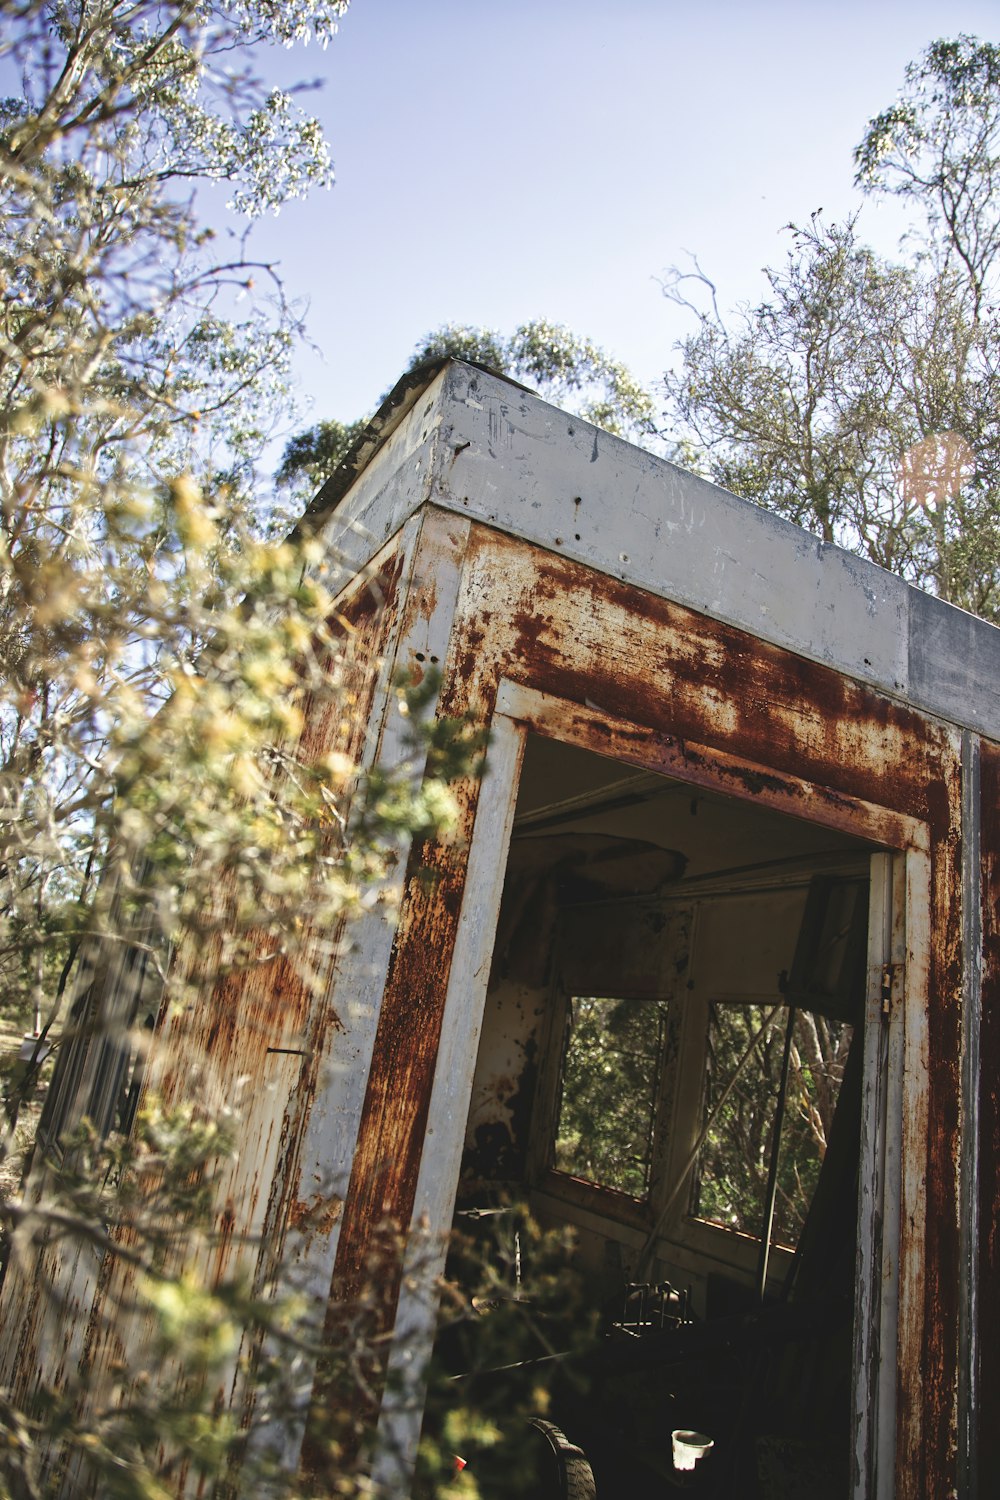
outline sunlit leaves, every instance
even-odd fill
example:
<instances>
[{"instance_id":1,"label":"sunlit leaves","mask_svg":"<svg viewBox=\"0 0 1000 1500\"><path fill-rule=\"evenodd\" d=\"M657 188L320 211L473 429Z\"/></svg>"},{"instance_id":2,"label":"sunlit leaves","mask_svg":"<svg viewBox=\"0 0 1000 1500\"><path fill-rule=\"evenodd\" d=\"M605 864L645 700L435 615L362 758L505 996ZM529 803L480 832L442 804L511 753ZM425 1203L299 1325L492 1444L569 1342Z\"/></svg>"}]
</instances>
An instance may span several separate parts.
<instances>
[{"instance_id":1,"label":"sunlit leaves","mask_svg":"<svg viewBox=\"0 0 1000 1500\"><path fill-rule=\"evenodd\" d=\"M908 66L903 90L895 103L872 120L855 154L858 181L871 191L899 195L927 220L922 246L941 269L954 259L971 284L977 313L988 283L994 278L1000 245L1000 213L997 206L997 189L1000 182L1000 47L964 34L932 43L918 60Z\"/></svg>"},{"instance_id":2,"label":"sunlit leaves","mask_svg":"<svg viewBox=\"0 0 1000 1500\"><path fill-rule=\"evenodd\" d=\"M163 854L165 880L189 871L190 896L150 897L168 924L196 907L197 869L234 863L253 880L269 858L268 888L279 906L303 868L292 858L283 881L275 848L309 851L288 820L317 821L314 803L296 804L272 766L275 742L295 743L305 690L339 691L339 651L323 625L327 596L316 584L303 593L304 559L260 543L254 499L256 457L287 402L285 379L296 324L269 269L217 255L188 193L194 181L225 181L251 216L330 179L329 153L316 125L284 94L261 84L250 48L262 41L329 40L345 7L339 3L129 5L102 0L94 5L11 7L0 51L25 74L25 96L4 108L0 133L0 763L0 904L20 934L30 930L42 891L85 892L111 845ZM311 664L297 677L293 652Z\"/></svg>"}]
</instances>

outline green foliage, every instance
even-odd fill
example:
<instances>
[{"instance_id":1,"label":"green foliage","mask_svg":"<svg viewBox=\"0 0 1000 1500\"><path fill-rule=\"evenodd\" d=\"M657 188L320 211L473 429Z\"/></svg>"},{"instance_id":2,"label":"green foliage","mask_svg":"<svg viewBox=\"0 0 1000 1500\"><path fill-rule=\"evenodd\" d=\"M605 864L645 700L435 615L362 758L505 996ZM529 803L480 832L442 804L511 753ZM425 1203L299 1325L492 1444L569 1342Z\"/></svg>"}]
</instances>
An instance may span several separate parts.
<instances>
[{"instance_id":1,"label":"green foliage","mask_svg":"<svg viewBox=\"0 0 1000 1500\"><path fill-rule=\"evenodd\" d=\"M509 337L492 329L453 324L442 325L418 345L410 361L410 370L429 360L448 356L480 363L536 386L548 399L578 411L581 416L610 432L639 441L656 436L652 399L626 368L591 341L572 333L567 327L542 320L519 325Z\"/></svg>"},{"instance_id":2,"label":"green foliage","mask_svg":"<svg viewBox=\"0 0 1000 1500\"><path fill-rule=\"evenodd\" d=\"M914 233L903 239L899 260L886 259L862 242L857 217L829 227L815 214L807 226L791 227L792 245L784 263L766 270L770 290L763 301L725 320L712 297L709 311L695 306L688 288L711 286L697 267L689 276L675 272L666 291L696 314L696 330L679 345L679 365L664 379L680 457L731 490L976 613L1000 616L1000 449L995 415L1000 394L1000 323L995 304L1000 228L996 205L1000 154L1000 54L993 45L962 37L933 44L909 70L900 100L872 121L856 154L859 183L867 193L895 193L915 215Z\"/></svg>"},{"instance_id":3,"label":"green foliage","mask_svg":"<svg viewBox=\"0 0 1000 1500\"><path fill-rule=\"evenodd\" d=\"M447 324L428 334L416 347L411 357L408 369L414 369L429 361L447 357L451 357L485 365L503 374L512 373L510 341L504 338L498 331L469 325Z\"/></svg>"},{"instance_id":4,"label":"green foliage","mask_svg":"<svg viewBox=\"0 0 1000 1500\"><path fill-rule=\"evenodd\" d=\"M50 1492L54 1463L73 1478L72 1489L122 1500L161 1500L175 1493L176 1478L185 1467L207 1483L223 1482L232 1463L238 1462L251 1492L293 1496L305 1493L291 1475L279 1473L267 1451L255 1452L237 1418L210 1393L235 1370L255 1376L262 1413L269 1413L276 1396L282 1413L291 1410L290 1393L275 1363L241 1352L269 1339L276 1348L299 1359L316 1351L315 1312L289 1294L261 1297L239 1278L209 1282L191 1266L193 1250L210 1253L218 1238L212 1230L213 1178L234 1149L225 1123L200 1117L189 1105L169 1112L150 1098L130 1139L100 1140L86 1123L64 1146L62 1165L47 1177L44 1194L29 1194L12 1212L15 1256L31 1243L48 1245L84 1236L95 1249L126 1260L136 1273L133 1302L114 1309L120 1320L151 1319L150 1366L134 1367L123 1347L117 1383L96 1402L86 1399L87 1371L74 1372L60 1386L40 1385L27 1413L0 1401L0 1470L10 1495L35 1500ZM43 1283L42 1298L53 1291Z\"/></svg>"},{"instance_id":5,"label":"green foliage","mask_svg":"<svg viewBox=\"0 0 1000 1500\"><path fill-rule=\"evenodd\" d=\"M448 356L480 364L537 387L541 394L612 433L643 443L656 438L653 400L626 367L588 339L577 336L561 325L536 320L519 326L511 335L473 325L447 324L428 334L416 347L407 369L412 370L429 361ZM302 500L332 473L366 425L364 419L348 424L326 419L292 438L286 446L275 480Z\"/></svg>"},{"instance_id":6,"label":"green foliage","mask_svg":"<svg viewBox=\"0 0 1000 1500\"><path fill-rule=\"evenodd\" d=\"M40 1386L27 1413L7 1409L1 1418L7 1440L0 1463L11 1494L33 1498L46 1493L51 1474L37 1440L43 1435L67 1467L77 1469L81 1484L97 1480L100 1493L126 1500L158 1500L169 1493L161 1444L208 1474L224 1464L239 1436L227 1414L204 1409L200 1398L203 1383L231 1357L239 1340L238 1288L221 1286L209 1292L192 1278L174 1275L179 1251L210 1222L210 1168L232 1148L220 1122L199 1119L190 1108L167 1114L151 1099L130 1140L100 1141L86 1123L65 1145L62 1164L49 1174L45 1191L6 1209L13 1228L12 1254L24 1254L30 1245L83 1237L97 1250L126 1255L140 1272L140 1305L152 1310L157 1326L154 1346L163 1361L182 1360L187 1379L169 1392L151 1378L153 1372L133 1371L128 1399L106 1402L81 1420L77 1407L86 1376L74 1375L61 1387ZM119 1243L116 1233L127 1226L128 1240Z\"/></svg>"},{"instance_id":7,"label":"green foliage","mask_svg":"<svg viewBox=\"0 0 1000 1500\"><path fill-rule=\"evenodd\" d=\"M192 869L191 895L164 883L141 898L171 940L178 921L198 907L196 867L239 862L257 893L283 886L273 849L299 847L278 832L284 816L264 747L296 736L303 690L289 665L293 648L334 689L322 652L344 655L323 622L330 594L320 581L300 583L306 556L262 543L252 501L256 458L285 397L284 376L296 325L267 269L216 250L195 217L192 182L228 182L241 211L256 214L330 178L328 154L314 122L263 84L251 65L252 49L266 42L331 36L341 0L303 0L291 7L97 3L54 7L40 2L5 9L4 60L24 76L24 97L4 104L0 129L0 923L5 990L37 998L86 932L97 933L109 918L94 883L109 850L153 852L167 870ZM205 644L212 638L212 670L205 671Z\"/></svg>"},{"instance_id":8,"label":"green foliage","mask_svg":"<svg viewBox=\"0 0 1000 1500\"><path fill-rule=\"evenodd\" d=\"M292 437L286 445L275 479L279 487L290 488L298 485L311 491L319 488L345 457L365 429L366 422L362 419L347 424L328 418Z\"/></svg>"},{"instance_id":9,"label":"green foliage","mask_svg":"<svg viewBox=\"0 0 1000 1500\"><path fill-rule=\"evenodd\" d=\"M136 1500L173 1494L184 1470L208 1492L304 1493L260 1435L298 1418L320 1348L323 1311L282 1289L216 1272L224 1242L235 1264L255 1264L260 1245L230 1243L216 1198L232 1171L236 1119L210 1097L175 1108L146 1093L134 1131L124 1136L123 1088L138 1096L146 1008L183 1016L194 969L200 995L254 957L296 962L304 983L323 981L333 950L314 943L372 900L394 858L400 833L439 831L453 812L448 778L471 774L482 751L463 721L433 723L426 688L400 683L400 705L413 725L407 764L367 785L344 746L354 744L353 640L333 604L340 580L317 543L275 541L257 502L259 452L287 408L286 370L299 326L271 269L249 260L244 224L224 249L198 222L196 184L227 184L233 213L252 218L332 178L318 125L259 76L261 47L331 38L343 0L181 0L176 4L1 2L0 58L23 78L23 97L0 104L0 971L10 1020L22 1027L37 1007L55 1053L94 1067L107 1106L101 1120L53 1115L25 1192L0 1194L8 1275L38 1279L38 1298L57 1320L61 1266L80 1254L101 1269L103 1307L123 1333L118 1367L67 1364L66 1382L41 1389L25 1411L0 1392L0 1488L20 1500L50 1493L60 1465L68 1488ZM39 1069L19 1067L8 1081L5 1153L21 1145ZM350 1358L371 1334L369 1307L347 1308ZM107 979L121 955L143 1003L133 1027L125 983ZM361 1466L346 1444L338 1481L347 1495L362 1488ZM358 1371L344 1352L332 1352L345 1388L357 1395ZM335 727L319 750L305 729L317 718ZM230 1414L245 1391L252 1431Z\"/></svg>"},{"instance_id":10,"label":"green foliage","mask_svg":"<svg viewBox=\"0 0 1000 1500\"><path fill-rule=\"evenodd\" d=\"M767 1031L744 1067L734 1088L723 1098L743 1054L765 1018L767 1007L713 1003L710 1008L703 1114L710 1127L697 1161L691 1211L731 1228L760 1236L783 1054L783 1037L787 1012L779 1011L781 1023ZM831 1128L851 1035L851 1027L800 1011L796 1015L778 1167L773 1239L788 1246L796 1245L814 1193Z\"/></svg>"},{"instance_id":11,"label":"green foliage","mask_svg":"<svg viewBox=\"0 0 1000 1500\"><path fill-rule=\"evenodd\" d=\"M554 1164L557 1169L641 1198L648 1191L654 1111L662 1057L666 1007L658 1003L589 997L573 997L566 1041Z\"/></svg>"},{"instance_id":12,"label":"green foliage","mask_svg":"<svg viewBox=\"0 0 1000 1500\"><path fill-rule=\"evenodd\" d=\"M667 1005L657 1002L574 996L566 1034L559 1111L553 1163L556 1169L641 1198L648 1192L654 1127L667 1025ZM713 1003L710 1007L702 1107L707 1134L697 1157L690 1211L721 1224L754 1235L760 1234L783 1052L783 1025L764 1025L771 1015L770 1007ZM815 1189L837 1103L852 1028L806 1011L796 1013L778 1172L774 1238L795 1245Z\"/></svg>"},{"instance_id":13,"label":"green foliage","mask_svg":"<svg viewBox=\"0 0 1000 1500\"><path fill-rule=\"evenodd\" d=\"M536 385L551 400L579 411L583 417L608 431L640 442L654 438L657 432L652 398L623 364L613 359L590 340L577 336L563 326L540 320L517 327L508 344L511 372Z\"/></svg>"},{"instance_id":14,"label":"green foliage","mask_svg":"<svg viewBox=\"0 0 1000 1500\"><path fill-rule=\"evenodd\" d=\"M1000 47L967 35L933 42L920 59L907 67L904 87L895 103L872 120L855 152L858 183L871 192L901 196L925 221L923 245L940 272L953 262L970 285L977 316L1000 249L1000 212L996 203L1000 164Z\"/></svg>"}]
</instances>

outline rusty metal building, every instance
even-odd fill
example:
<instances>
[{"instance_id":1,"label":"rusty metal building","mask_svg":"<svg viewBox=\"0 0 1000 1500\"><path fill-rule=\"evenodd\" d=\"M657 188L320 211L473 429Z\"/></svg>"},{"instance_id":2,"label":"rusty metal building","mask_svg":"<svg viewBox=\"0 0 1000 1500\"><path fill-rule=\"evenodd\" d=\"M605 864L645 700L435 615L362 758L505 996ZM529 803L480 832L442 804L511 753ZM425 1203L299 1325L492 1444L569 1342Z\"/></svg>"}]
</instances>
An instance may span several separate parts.
<instances>
[{"instance_id":1,"label":"rusty metal building","mask_svg":"<svg viewBox=\"0 0 1000 1500\"><path fill-rule=\"evenodd\" d=\"M351 627L365 727L346 749L366 764L403 755L392 676L439 673L437 709L490 727L487 775L460 788L460 835L405 848L398 870L398 921L364 917L319 998L269 969L210 1001L185 1031L185 1048L210 1048L219 1099L248 1073L261 1085L245 1114L240 1159L225 1194L239 1209L232 1240L265 1229L267 1250L321 1297L348 1298L362 1283L381 1225L420 1226L420 1252L391 1289L402 1388L420 1389L406 1366L432 1318L432 1286L456 1210L499 1190L520 1192L542 1224L574 1226L581 1262L595 1281L670 1281L701 1323L756 1289L774 1299L831 1286L850 1302L847 1327L815 1335L822 1379L795 1365L793 1382L822 1408L832 1385L850 1394L841 1493L871 1500L996 1493L1000 1484L997 1200L1000 1188L1000 631L479 369L452 360L404 379L306 517L346 576L338 608ZM720 1211L705 1146L717 1031L775 1004L807 1014L841 1049L840 1102L800 1230L774 1236ZM646 1111L627 1171L587 1159L573 1132L572 1048L603 1016L643 1037ZM76 1361L102 1295L100 1267L77 1260L58 1359ZM384 1412L383 1478L400 1490L420 1415L399 1401ZM7 1292L16 1382L50 1358L30 1327L30 1293ZM87 1350L94 1383L115 1361L115 1332ZM336 725L309 726L313 750L335 743Z\"/></svg>"}]
</instances>

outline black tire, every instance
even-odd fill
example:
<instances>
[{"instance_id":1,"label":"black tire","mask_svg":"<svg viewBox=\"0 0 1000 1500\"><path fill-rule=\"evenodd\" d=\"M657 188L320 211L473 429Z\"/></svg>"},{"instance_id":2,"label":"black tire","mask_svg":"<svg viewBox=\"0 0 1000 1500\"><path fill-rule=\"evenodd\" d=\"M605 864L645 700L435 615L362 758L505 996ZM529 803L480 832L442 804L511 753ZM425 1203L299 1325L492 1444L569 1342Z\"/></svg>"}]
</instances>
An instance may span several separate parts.
<instances>
[{"instance_id":1,"label":"black tire","mask_svg":"<svg viewBox=\"0 0 1000 1500\"><path fill-rule=\"evenodd\" d=\"M531 1418L528 1423L543 1437L552 1456L556 1487L553 1491L553 1500L558 1496L560 1500L597 1500L596 1485L591 1467L582 1449L570 1441L561 1430L553 1423L541 1418Z\"/></svg>"}]
</instances>

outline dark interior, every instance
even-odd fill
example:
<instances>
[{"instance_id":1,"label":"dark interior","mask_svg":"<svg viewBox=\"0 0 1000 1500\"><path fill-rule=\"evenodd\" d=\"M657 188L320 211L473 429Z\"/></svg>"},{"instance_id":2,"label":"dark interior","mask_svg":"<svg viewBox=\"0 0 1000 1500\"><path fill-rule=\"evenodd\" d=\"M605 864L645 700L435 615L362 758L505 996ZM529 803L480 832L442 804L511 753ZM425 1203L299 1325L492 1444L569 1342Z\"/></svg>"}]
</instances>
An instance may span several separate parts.
<instances>
[{"instance_id":1,"label":"dark interior","mask_svg":"<svg viewBox=\"0 0 1000 1500\"><path fill-rule=\"evenodd\" d=\"M484 1493L661 1496L675 1488L716 1496L845 1498L849 1485L854 1290L870 846L841 832L608 760L579 748L532 735L524 761L469 1117L449 1274L454 1284L437 1350L458 1399L513 1423L502 1444L487 1444L469 1460ZM689 1471L674 1465L673 1431L701 1434L712 1443ZM559 1437L523 1422L537 1403ZM517 1460L535 1456L518 1480Z\"/></svg>"}]
</instances>

